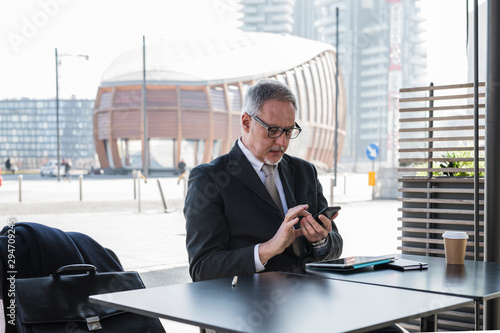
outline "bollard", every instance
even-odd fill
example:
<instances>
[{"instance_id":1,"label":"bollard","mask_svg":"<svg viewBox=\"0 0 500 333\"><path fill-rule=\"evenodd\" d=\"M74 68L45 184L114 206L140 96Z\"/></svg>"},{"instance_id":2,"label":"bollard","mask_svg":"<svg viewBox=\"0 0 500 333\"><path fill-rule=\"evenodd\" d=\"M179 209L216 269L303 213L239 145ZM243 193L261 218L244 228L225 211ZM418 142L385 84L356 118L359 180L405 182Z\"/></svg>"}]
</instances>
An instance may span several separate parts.
<instances>
[{"instance_id":1,"label":"bollard","mask_svg":"<svg viewBox=\"0 0 500 333\"><path fill-rule=\"evenodd\" d=\"M334 186L335 182L333 177L331 178L330 187L331 191L330 198L330 204L333 205L334 201Z\"/></svg>"},{"instance_id":2,"label":"bollard","mask_svg":"<svg viewBox=\"0 0 500 333\"><path fill-rule=\"evenodd\" d=\"M347 189L347 177L348 176L344 175L344 195L346 195Z\"/></svg>"},{"instance_id":3,"label":"bollard","mask_svg":"<svg viewBox=\"0 0 500 333\"><path fill-rule=\"evenodd\" d=\"M185 172L180 175L182 176L179 176L177 183L177 185L179 185L181 180L183 180L184 184L184 198L186 197L187 191L187 187L186 172Z\"/></svg>"},{"instance_id":4,"label":"bollard","mask_svg":"<svg viewBox=\"0 0 500 333\"><path fill-rule=\"evenodd\" d=\"M158 186L160 191L160 192L165 214L166 213L170 213L176 210L175 208L171 209L168 209L165 197L164 196L162 188L160 181L160 179L157 179Z\"/></svg>"},{"instance_id":5,"label":"bollard","mask_svg":"<svg viewBox=\"0 0 500 333\"><path fill-rule=\"evenodd\" d=\"M137 172L138 171L134 170L132 171L133 185L134 200L138 199L137 198L136 193L136 186Z\"/></svg>"},{"instance_id":6,"label":"bollard","mask_svg":"<svg viewBox=\"0 0 500 333\"><path fill-rule=\"evenodd\" d=\"M371 172L368 172L368 185L371 186L372 186L372 200L374 200L375 196L375 187L376 179L375 174L377 174L373 171L369 171Z\"/></svg>"},{"instance_id":7,"label":"bollard","mask_svg":"<svg viewBox=\"0 0 500 333\"><path fill-rule=\"evenodd\" d=\"M164 212L167 212L167 204L165 199L164 196L161 185L160 180L161 179L157 179L157 182L159 189L162 201L164 209Z\"/></svg>"},{"instance_id":8,"label":"bollard","mask_svg":"<svg viewBox=\"0 0 500 333\"><path fill-rule=\"evenodd\" d=\"M184 192L183 190L184 198L185 198L187 194L187 182L186 178L183 178L184 184Z\"/></svg>"},{"instance_id":9,"label":"bollard","mask_svg":"<svg viewBox=\"0 0 500 333\"><path fill-rule=\"evenodd\" d=\"M23 175L19 175L18 177L19 185L19 202L22 202L22 183Z\"/></svg>"},{"instance_id":10,"label":"bollard","mask_svg":"<svg viewBox=\"0 0 500 333\"><path fill-rule=\"evenodd\" d=\"M83 197L82 192L82 187L83 175L80 174L79 177L79 192L80 200L81 202Z\"/></svg>"},{"instance_id":11,"label":"bollard","mask_svg":"<svg viewBox=\"0 0 500 333\"><path fill-rule=\"evenodd\" d=\"M141 172L139 169L137 172L137 184L138 202L138 211L140 214L141 210L141 199L140 184Z\"/></svg>"}]
</instances>

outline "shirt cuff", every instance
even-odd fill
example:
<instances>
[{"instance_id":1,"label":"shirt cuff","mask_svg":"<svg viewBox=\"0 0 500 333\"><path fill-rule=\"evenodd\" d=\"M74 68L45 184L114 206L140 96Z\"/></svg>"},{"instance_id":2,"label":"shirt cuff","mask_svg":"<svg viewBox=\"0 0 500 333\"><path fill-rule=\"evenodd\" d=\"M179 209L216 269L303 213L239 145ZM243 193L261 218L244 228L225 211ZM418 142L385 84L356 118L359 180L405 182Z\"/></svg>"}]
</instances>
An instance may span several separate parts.
<instances>
[{"instance_id":1,"label":"shirt cuff","mask_svg":"<svg viewBox=\"0 0 500 333\"><path fill-rule=\"evenodd\" d=\"M260 272L265 270L265 264L262 264L260 260L259 253L259 245L261 244L257 244L254 248L254 259L256 272Z\"/></svg>"}]
</instances>

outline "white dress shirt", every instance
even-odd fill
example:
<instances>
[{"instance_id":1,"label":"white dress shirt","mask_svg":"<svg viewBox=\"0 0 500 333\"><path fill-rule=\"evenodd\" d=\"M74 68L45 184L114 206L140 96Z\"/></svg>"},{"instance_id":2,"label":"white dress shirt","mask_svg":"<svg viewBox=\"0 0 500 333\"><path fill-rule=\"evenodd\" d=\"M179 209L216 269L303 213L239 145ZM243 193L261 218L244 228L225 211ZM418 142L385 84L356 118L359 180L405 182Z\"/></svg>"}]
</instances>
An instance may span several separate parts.
<instances>
[{"instance_id":1,"label":"white dress shirt","mask_svg":"<svg viewBox=\"0 0 500 333\"><path fill-rule=\"evenodd\" d=\"M264 185L265 183L265 175L262 167L265 163L257 159L248 148L246 148L241 139L238 139L238 144L243 153L251 164L254 169L261 180ZM286 215L288 209L282 183L279 176L279 171L273 174L275 182L283 207L283 211ZM261 244L257 244L254 249L254 257L256 272L263 271L265 268L263 263L261 263L258 252L259 246Z\"/></svg>"}]
</instances>

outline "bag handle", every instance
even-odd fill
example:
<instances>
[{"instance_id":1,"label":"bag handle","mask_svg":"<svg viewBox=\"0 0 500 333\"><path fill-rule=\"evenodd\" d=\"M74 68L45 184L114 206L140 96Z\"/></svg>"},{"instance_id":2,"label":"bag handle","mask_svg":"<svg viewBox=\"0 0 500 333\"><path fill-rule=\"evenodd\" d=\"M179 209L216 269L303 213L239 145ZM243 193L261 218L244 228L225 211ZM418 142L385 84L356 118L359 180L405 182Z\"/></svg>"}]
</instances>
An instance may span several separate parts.
<instances>
[{"instance_id":1,"label":"bag handle","mask_svg":"<svg viewBox=\"0 0 500 333\"><path fill-rule=\"evenodd\" d=\"M90 264L73 264L69 265L66 265L61 267L55 271L52 275L52 276L57 277L61 275L73 274L78 272L83 273L87 273L87 272L91 275L96 274L97 270L95 266Z\"/></svg>"}]
</instances>

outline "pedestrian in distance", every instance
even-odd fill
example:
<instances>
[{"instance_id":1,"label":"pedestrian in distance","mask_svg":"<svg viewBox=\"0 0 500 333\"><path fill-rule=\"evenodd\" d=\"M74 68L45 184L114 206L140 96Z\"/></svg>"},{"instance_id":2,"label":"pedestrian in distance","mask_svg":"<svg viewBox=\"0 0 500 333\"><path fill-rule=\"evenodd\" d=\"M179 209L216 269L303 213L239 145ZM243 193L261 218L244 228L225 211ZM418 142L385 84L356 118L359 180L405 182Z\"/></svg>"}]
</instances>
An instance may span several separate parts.
<instances>
[{"instance_id":1,"label":"pedestrian in distance","mask_svg":"<svg viewBox=\"0 0 500 333\"><path fill-rule=\"evenodd\" d=\"M6 172L10 171L12 173L10 174L15 174L15 173L17 169L17 167L12 164L10 160L10 158L8 158L5 163L5 168Z\"/></svg>"},{"instance_id":2,"label":"pedestrian in distance","mask_svg":"<svg viewBox=\"0 0 500 333\"><path fill-rule=\"evenodd\" d=\"M70 174L71 167L72 169L71 161L72 160L68 159L67 160L64 164L64 160L63 159L64 167L64 168L66 180L70 183L71 179Z\"/></svg>"},{"instance_id":3,"label":"pedestrian in distance","mask_svg":"<svg viewBox=\"0 0 500 333\"><path fill-rule=\"evenodd\" d=\"M186 164L184 160L182 159L181 159L178 164L178 171L181 175L182 174L186 171Z\"/></svg>"}]
</instances>

